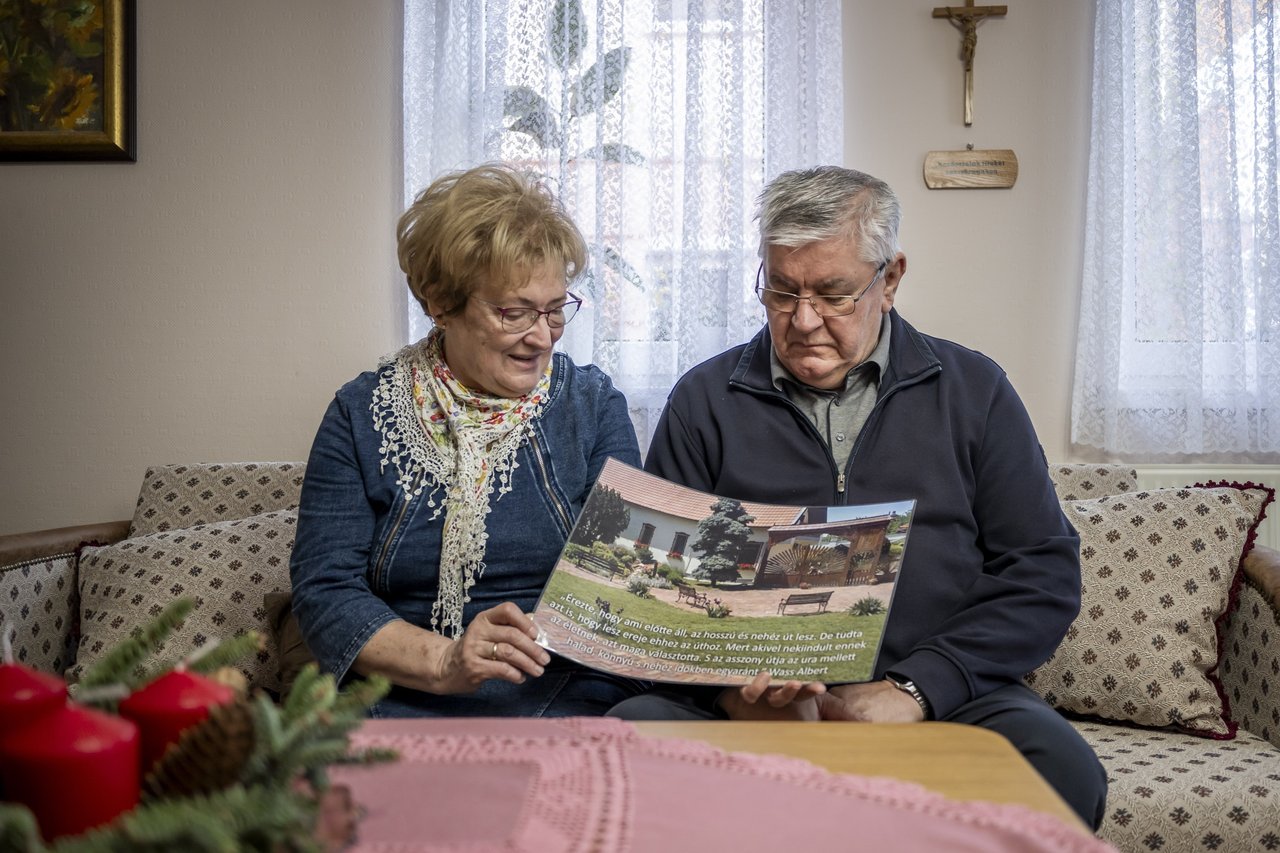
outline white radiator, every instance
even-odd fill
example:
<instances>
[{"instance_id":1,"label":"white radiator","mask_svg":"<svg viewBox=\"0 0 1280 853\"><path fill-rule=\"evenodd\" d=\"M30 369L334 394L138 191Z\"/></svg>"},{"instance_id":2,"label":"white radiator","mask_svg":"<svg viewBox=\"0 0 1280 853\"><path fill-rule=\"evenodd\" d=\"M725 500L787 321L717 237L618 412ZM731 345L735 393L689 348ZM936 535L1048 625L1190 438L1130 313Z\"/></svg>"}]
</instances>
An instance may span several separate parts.
<instances>
[{"instance_id":1,"label":"white radiator","mask_svg":"<svg viewBox=\"0 0 1280 853\"><path fill-rule=\"evenodd\" d=\"M1136 465L1139 488L1158 488L1190 486L1199 483L1226 481L1231 482L1252 482L1278 489L1277 500L1268 505L1264 519L1258 530L1257 543L1280 550L1280 465L1221 465L1213 466L1191 465Z\"/></svg>"}]
</instances>

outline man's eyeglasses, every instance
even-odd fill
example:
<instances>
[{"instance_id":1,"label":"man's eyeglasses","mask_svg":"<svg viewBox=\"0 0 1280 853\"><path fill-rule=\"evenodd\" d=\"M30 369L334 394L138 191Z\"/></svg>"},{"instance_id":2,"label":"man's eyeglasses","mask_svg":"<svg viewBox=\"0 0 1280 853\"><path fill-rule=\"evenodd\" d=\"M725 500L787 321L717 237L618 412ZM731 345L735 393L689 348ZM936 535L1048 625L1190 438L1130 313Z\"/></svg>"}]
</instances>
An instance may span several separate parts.
<instances>
[{"instance_id":1,"label":"man's eyeglasses","mask_svg":"<svg viewBox=\"0 0 1280 853\"><path fill-rule=\"evenodd\" d=\"M755 291L761 303L770 311L787 314L797 311L800 300L807 300L816 314L821 317L831 317L847 315L855 312L857 304L885 271L888 262L884 261L880 265L872 279L857 295L841 294L801 296L797 294L763 287L763 262L758 270Z\"/></svg>"},{"instance_id":2,"label":"man's eyeglasses","mask_svg":"<svg viewBox=\"0 0 1280 853\"><path fill-rule=\"evenodd\" d=\"M571 293L567 293L567 299L563 305L545 311L529 307L504 307L473 296L471 298L490 306L499 314L501 325L504 331L510 333L522 333L534 326L540 316L546 316L549 328L562 328L576 315L582 303L582 299Z\"/></svg>"}]
</instances>

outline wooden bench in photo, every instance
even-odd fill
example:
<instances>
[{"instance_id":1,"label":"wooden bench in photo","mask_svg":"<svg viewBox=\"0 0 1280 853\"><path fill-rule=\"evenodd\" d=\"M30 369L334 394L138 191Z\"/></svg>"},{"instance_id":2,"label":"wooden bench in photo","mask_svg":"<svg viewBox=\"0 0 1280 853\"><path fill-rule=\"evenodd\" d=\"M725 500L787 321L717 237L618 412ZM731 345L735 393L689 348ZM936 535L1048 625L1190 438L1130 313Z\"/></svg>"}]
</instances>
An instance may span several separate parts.
<instances>
[{"instance_id":1,"label":"wooden bench in photo","mask_svg":"<svg viewBox=\"0 0 1280 853\"><path fill-rule=\"evenodd\" d=\"M677 603L687 599L690 606L705 607L708 602L707 595L698 591L688 584L677 582L673 582L673 586L677 592Z\"/></svg>"},{"instance_id":2,"label":"wooden bench in photo","mask_svg":"<svg viewBox=\"0 0 1280 853\"><path fill-rule=\"evenodd\" d=\"M621 573L615 565L590 553L583 553L574 559L575 564L580 568L585 568L597 574L605 574L611 582Z\"/></svg>"},{"instance_id":3,"label":"wooden bench in photo","mask_svg":"<svg viewBox=\"0 0 1280 853\"><path fill-rule=\"evenodd\" d=\"M817 613L825 612L833 592L832 589L820 592L792 593L779 602L777 613L784 615L787 607L814 604L818 605Z\"/></svg>"}]
</instances>

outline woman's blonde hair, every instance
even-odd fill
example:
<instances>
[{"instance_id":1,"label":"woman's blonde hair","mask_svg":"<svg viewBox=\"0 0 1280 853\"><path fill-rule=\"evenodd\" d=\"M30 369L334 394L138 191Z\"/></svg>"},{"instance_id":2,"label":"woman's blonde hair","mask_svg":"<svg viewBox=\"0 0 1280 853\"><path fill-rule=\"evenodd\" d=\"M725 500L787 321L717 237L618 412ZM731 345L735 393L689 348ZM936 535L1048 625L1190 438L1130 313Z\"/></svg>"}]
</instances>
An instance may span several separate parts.
<instances>
[{"instance_id":1,"label":"woman's blonde hair","mask_svg":"<svg viewBox=\"0 0 1280 853\"><path fill-rule=\"evenodd\" d=\"M567 283L584 271L587 259L586 242L562 205L541 182L504 164L488 164L443 175L419 194L400 219L397 227L399 264L415 297L427 312L445 316L462 309L475 286L484 280L507 290L521 287L536 268L545 263L563 264Z\"/></svg>"}]
</instances>

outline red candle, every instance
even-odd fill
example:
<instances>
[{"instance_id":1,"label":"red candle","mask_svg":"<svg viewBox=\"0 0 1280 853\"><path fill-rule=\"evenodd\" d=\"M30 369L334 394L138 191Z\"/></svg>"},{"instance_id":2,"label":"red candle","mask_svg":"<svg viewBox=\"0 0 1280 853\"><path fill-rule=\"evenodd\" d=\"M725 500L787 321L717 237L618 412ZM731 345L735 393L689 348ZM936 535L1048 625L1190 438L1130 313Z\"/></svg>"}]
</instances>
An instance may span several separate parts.
<instances>
[{"instance_id":1,"label":"red candle","mask_svg":"<svg viewBox=\"0 0 1280 853\"><path fill-rule=\"evenodd\" d=\"M0 667L0 733L11 732L23 725L62 707L66 700L66 690L64 682L57 678L6 660ZM0 799L4 799L4 785L0 780Z\"/></svg>"},{"instance_id":2,"label":"red candle","mask_svg":"<svg viewBox=\"0 0 1280 853\"><path fill-rule=\"evenodd\" d=\"M141 732L141 767L144 775L149 772L171 744L177 741L183 731L205 720L211 707L230 703L236 695L232 688L193 673L178 669L159 677L121 701L118 710L121 715L136 722Z\"/></svg>"},{"instance_id":3,"label":"red candle","mask_svg":"<svg viewBox=\"0 0 1280 853\"><path fill-rule=\"evenodd\" d=\"M0 732L11 731L20 725L58 709L65 704L66 690L64 682L57 678L15 663L2 663L0 667Z\"/></svg>"},{"instance_id":4,"label":"red candle","mask_svg":"<svg viewBox=\"0 0 1280 853\"><path fill-rule=\"evenodd\" d=\"M138 804L140 787L138 762L139 738L137 726L128 721L66 702L61 707L0 736L0 776L8 798L32 809L45 840L80 833L110 821Z\"/></svg>"}]
</instances>

